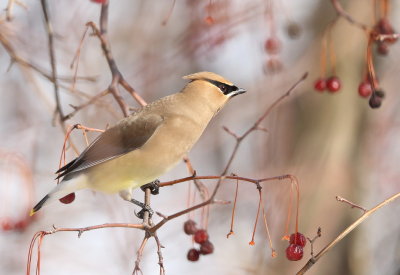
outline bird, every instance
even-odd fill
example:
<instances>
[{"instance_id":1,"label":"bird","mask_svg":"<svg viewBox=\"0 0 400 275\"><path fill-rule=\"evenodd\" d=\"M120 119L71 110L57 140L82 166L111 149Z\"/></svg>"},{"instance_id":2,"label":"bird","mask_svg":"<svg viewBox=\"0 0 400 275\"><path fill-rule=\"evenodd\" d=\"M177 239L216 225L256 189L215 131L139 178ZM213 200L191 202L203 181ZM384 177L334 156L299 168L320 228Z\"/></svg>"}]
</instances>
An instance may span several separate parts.
<instances>
[{"instance_id":1,"label":"bird","mask_svg":"<svg viewBox=\"0 0 400 275\"><path fill-rule=\"evenodd\" d=\"M32 216L44 206L79 190L86 188L111 194L118 193L123 199L144 206L132 198L132 190L139 187L152 182L171 169L184 157L198 140L211 120L231 98L246 92L218 74L210 72L198 72L182 77L189 81L180 92L163 97L140 108L135 112L121 120L101 134L76 158L59 169L57 179L62 179L48 194L33 207L30 214Z\"/></svg>"}]
</instances>

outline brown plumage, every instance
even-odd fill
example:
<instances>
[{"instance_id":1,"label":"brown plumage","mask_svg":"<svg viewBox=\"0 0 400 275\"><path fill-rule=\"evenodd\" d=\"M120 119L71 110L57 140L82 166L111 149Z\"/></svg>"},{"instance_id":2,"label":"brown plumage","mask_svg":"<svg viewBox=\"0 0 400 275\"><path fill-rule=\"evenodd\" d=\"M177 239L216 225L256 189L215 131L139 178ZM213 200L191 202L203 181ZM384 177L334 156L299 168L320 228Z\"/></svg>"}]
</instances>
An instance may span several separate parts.
<instances>
[{"instance_id":1,"label":"brown plumage","mask_svg":"<svg viewBox=\"0 0 400 275\"><path fill-rule=\"evenodd\" d=\"M121 120L114 126L108 129L103 133L84 150L80 156L57 171L62 181L43 199L34 207L32 214L39 210L45 203L61 198L80 189L88 188L109 193L119 192L124 199L130 200L132 189L153 181L176 165L197 141L212 118L225 104L229 98L245 92L243 89L239 89L230 82L217 74L209 72L200 72L183 77L191 81L180 92L157 100L143 107L128 117Z\"/></svg>"}]
</instances>

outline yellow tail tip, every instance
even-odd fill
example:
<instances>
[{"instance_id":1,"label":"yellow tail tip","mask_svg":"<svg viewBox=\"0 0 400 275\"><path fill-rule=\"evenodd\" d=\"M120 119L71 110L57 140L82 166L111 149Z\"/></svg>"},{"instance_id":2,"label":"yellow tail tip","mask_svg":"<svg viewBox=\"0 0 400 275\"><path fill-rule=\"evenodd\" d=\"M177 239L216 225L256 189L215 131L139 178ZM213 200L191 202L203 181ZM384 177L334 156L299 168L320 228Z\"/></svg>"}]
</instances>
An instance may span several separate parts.
<instances>
[{"instance_id":1,"label":"yellow tail tip","mask_svg":"<svg viewBox=\"0 0 400 275\"><path fill-rule=\"evenodd\" d=\"M33 216L36 212L36 210L35 212L33 208L30 212L29 216Z\"/></svg>"}]
</instances>

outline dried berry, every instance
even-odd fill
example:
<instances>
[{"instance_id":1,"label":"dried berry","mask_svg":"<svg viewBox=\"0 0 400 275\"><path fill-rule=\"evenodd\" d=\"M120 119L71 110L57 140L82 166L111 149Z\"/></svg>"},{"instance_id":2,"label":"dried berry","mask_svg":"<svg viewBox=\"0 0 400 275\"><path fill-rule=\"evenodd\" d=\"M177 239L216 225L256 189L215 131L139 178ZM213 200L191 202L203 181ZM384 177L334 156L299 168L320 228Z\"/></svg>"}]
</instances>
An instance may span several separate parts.
<instances>
[{"instance_id":1,"label":"dried berry","mask_svg":"<svg viewBox=\"0 0 400 275\"><path fill-rule=\"evenodd\" d=\"M194 241L197 243L201 244L208 240L209 237L207 231L202 229L199 230L198 229L194 235Z\"/></svg>"},{"instance_id":2,"label":"dried berry","mask_svg":"<svg viewBox=\"0 0 400 275\"><path fill-rule=\"evenodd\" d=\"M297 261L302 259L303 255L303 247L299 245L293 244L291 244L287 247L286 252L286 256L288 260L293 261Z\"/></svg>"},{"instance_id":3,"label":"dried berry","mask_svg":"<svg viewBox=\"0 0 400 275\"><path fill-rule=\"evenodd\" d=\"M372 94L372 95L369 100L369 106L374 109L379 108L381 106L382 102L382 98L376 95L377 94Z\"/></svg>"},{"instance_id":4,"label":"dried berry","mask_svg":"<svg viewBox=\"0 0 400 275\"><path fill-rule=\"evenodd\" d=\"M209 241L208 240L204 242L203 242L200 247L200 253L204 255L210 254L213 253L214 249L214 248L213 244Z\"/></svg>"},{"instance_id":5,"label":"dried berry","mask_svg":"<svg viewBox=\"0 0 400 275\"><path fill-rule=\"evenodd\" d=\"M197 230L196 225L196 224L193 220L189 220L184 223L184 231L187 235L191 235L195 234Z\"/></svg>"},{"instance_id":6,"label":"dried berry","mask_svg":"<svg viewBox=\"0 0 400 275\"><path fill-rule=\"evenodd\" d=\"M289 22L286 27L286 29L287 33L290 38L294 39L298 38L301 34L302 30L300 26L300 25L295 22Z\"/></svg>"},{"instance_id":7,"label":"dried berry","mask_svg":"<svg viewBox=\"0 0 400 275\"><path fill-rule=\"evenodd\" d=\"M299 245L302 247L304 247L305 246L307 241L305 237L302 233L299 232L291 234L290 239L290 244L294 244Z\"/></svg>"},{"instance_id":8,"label":"dried berry","mask_svg":"<svg viewBox=\"0 0 400 275\"><path fill-rule=\"evenodd\" d=\"M187 254L187 259L190 261L198 261L200 256L200 255L199 251L193 248L189 250Z\"/></svg>"},{"instance_id":9,"label":"dried berry","mask_svg":"<svg viewBox=\"0 0 400 275\"><path fill-rule=\"evenodd\" d=\"M281 61L277 58L271 57L266 63L263 68L265 74L271 73L272 74L278 73L283 69L283 65Z\"/></svg>"}]
</instances>

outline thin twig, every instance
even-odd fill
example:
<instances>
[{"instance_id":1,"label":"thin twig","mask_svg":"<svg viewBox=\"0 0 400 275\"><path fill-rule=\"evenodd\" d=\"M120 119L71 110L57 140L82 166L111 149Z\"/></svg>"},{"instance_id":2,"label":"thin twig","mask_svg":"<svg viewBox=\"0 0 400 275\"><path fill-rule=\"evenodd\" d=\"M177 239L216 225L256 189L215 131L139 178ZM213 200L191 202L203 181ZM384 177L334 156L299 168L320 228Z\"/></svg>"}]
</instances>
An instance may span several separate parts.
<instances>
[{"instance_id":1,"label":"thin twig","mask_svg":"<svg viewBox=\"0 0 400 275\"><path fill-rule=\"evenodd\" d=\"M331 2L337 13L337 14L346 20L350 23L360 28L365 31L370 31L370 28L366 25L357 21L356 20L352 18L352 16L345 11L338 0L331 0Z\"/></svg>"},{"instance_id":2,"label":"thin twig","mask_svg":"<svg viewBox=\"0 0 400 275\"><path fill-rule=\"evenodd\" d=\"M359 218L348 227L341 233L331 242L322 249L316 256L311 258L303 267L298 273L297 271L297 275L301 275L306 273L315 263L331 249L338 243L347 235L363 222L371 215L384 206L385 206L392 202L400 197L400 192L385 200L366 212Z\"/></svg>"},{"instance_id":3,"label":"thin twig","mask_svg":"<svg viewBox=\"0 0 400 275\"><path fill-rule=\"evenodd\" d=\"M365 213L367 210L367 209L348 200L339 196L336 196L336 200L340 202L343 202L348 204L352 207L350 208L357 208L361 210Z\"/></svg>"},{"instance_id":4,"label":"thin twig","mask_svg":"<svg viewBox=\"0 0 400 275\"><path fill-rule=\"evenodd\" d=\"M56 112L59 116L61 121L63 120L64 116L60 100L59 90L59 86L57 77L57 73L56 60L54 48L54 43L53 28L49 18L49 13L48 9L47 0L41 0L41 4L43 12L46 25L46 29L48 37L48 49L50 58L51 70L53 82L54 90L56 105Z\"/></svg>"}]
</instances>

